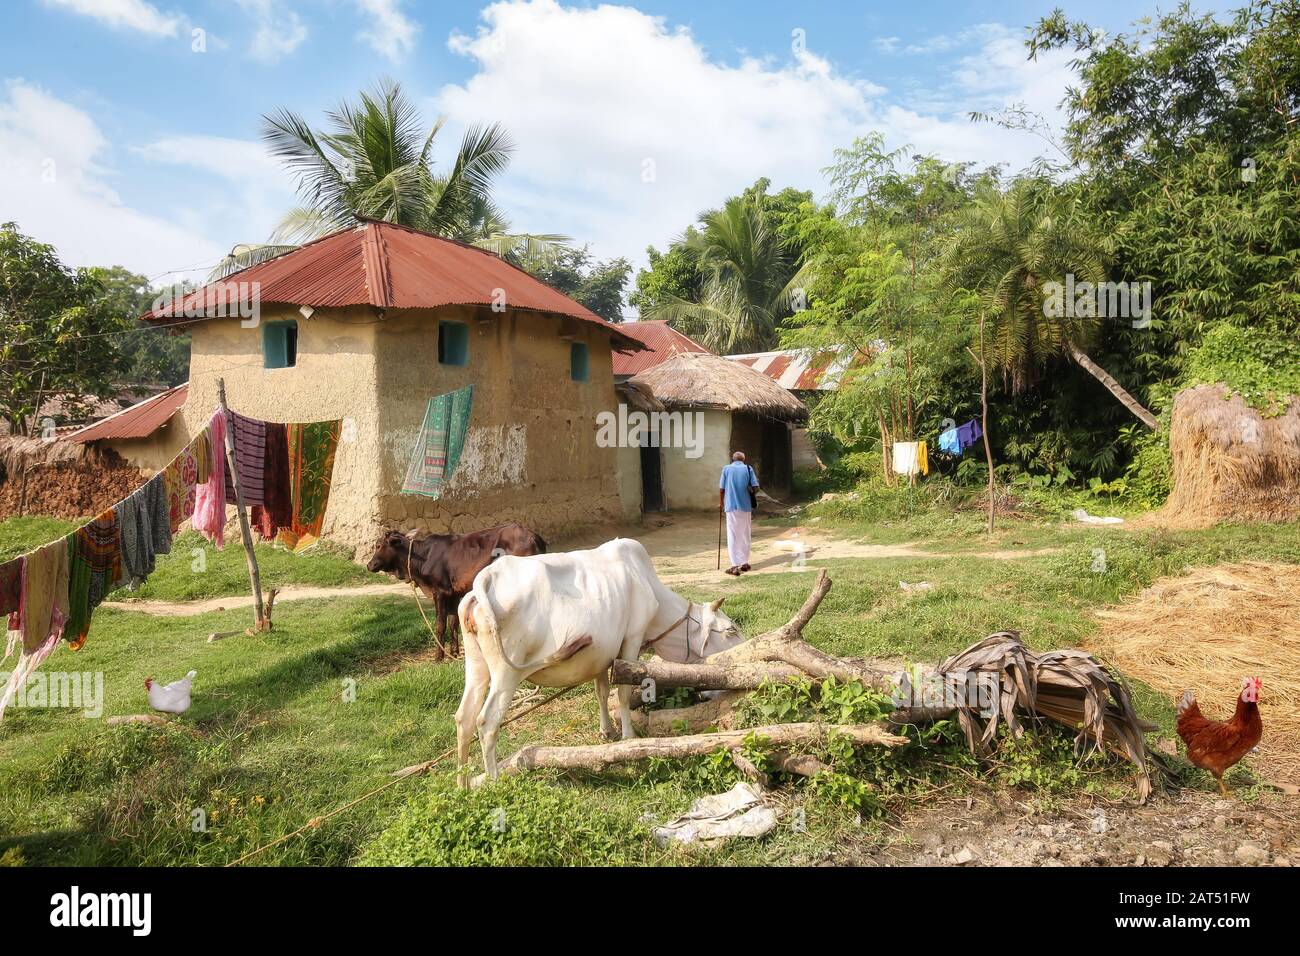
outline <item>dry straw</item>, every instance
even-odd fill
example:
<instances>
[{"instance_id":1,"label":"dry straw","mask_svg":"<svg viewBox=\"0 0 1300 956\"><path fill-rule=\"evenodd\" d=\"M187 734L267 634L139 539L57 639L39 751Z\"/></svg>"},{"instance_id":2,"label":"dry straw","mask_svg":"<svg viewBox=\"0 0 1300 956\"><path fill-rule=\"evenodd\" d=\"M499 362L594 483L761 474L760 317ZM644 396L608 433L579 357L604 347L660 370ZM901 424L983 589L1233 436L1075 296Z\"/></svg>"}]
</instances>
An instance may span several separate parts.
<instances>
[{"instance_id":1,"label":"dry straw","mask_svg":"<svg viewBox=\"0 0 1300 956\"><path fill-rule=\"evenodd\" d=\"M1246 563L1196 569L1182 576L1162 578L1124 605L1100 612L1102 627L1094 641L1095 649L1130 676L1137 677L1174 700L1190 687L1208 719L1229 720L1233 714L1243 675L1262 679L1260 706L1265 735L1251 763L1266 781L1300 784L1300 566Z\"/></svg>"},{"instance_id":2,"label":"dry straw","mask_svg":"<svg viewBox=\"0 0 1300 956\"><path fill-rule=\"evenodd\" d=\"M635 385L649 387L655 397L670 409L710 408L758 414L790 422L801 422L807 419L807 410L803 403L770 377L743 364L708 353L680 353L658 365L639 374L630 380Z\"/></svg>"},{"instance_id":3,"label":"dry straw","mask_svg":"<svg viewBox=\"0 0 1300 956\"><path fill-rule=\"evenodd\" d=\"M1267 417L1221 385L1207 385L1185 390L1176 397L1171 420L1170 439L1172 491L1159 516L1163 524L1201 526L1224 520L1294 521L1300 514L1300 398L1291 398L1284 414Z\"/></svg>"}]
</instances>

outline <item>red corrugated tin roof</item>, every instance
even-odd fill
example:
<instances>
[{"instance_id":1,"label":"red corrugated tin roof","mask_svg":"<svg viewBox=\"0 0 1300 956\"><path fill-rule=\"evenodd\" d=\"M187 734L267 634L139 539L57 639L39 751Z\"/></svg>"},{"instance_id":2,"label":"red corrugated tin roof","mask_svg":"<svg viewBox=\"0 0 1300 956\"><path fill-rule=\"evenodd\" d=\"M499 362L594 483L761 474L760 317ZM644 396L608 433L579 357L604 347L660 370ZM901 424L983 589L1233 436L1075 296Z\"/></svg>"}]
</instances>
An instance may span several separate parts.
<instances>
[{"instance_id":1,"label":"red corrugated tin roof","mask_svg":"<svg viewBox=\"0 0 1300 956\"><path fill-rule=\"evenodd\" d=\"M824 391L836 389L846 368L860 366L868 360L858 352L840 347L834 347L814 352L800 349L723 356L729 360L745 364L775 380L784 387L791 390Z\"/></svg>"},{"instance_id":2,"label":"red corrugated tin roof","mask_svg":"<svg viewBox=\"0 0 1300 956\"><path fill-rule=\"evenodd\" d=\"M168 422L185 403L189 384L184 383L64 436L66 440L82 443L111 438L146 438Z\"/></svg>"},{"instance_id":3,"label":"red corrugated tin roof","mask_svg":"<svg viewBox=\"0 0 1300 956\"><path fill-rule=\"evenodd\" d=\"M367 222L310 242L292 251L229 276L222 283L258 283L259 302L337 308L360 305L397 309L429 309L452 305L491 306L503 300L507 307L565 316L598 325L612 333L615 348L641 349L641 344L578 303L492 253L391 223ZM163 307L144 314L144 321L184 322L195 309L201 310L216 282Z\"/></svg>"},{"instance_id":4,"label":"red corrugated tin roof","mask_svg":"<svg viewBox=\"0 0 1300 956\"><path fill-rule=\"evenodd\" d=\"M614 354L613 359L613 371L616 376L634 375L653 367L676 354L685 352L708 353L708 349L687 336L671 328L666 321L639 321L618 325L620 330L639 341L647 350L633 354Z\"/></svg>"}]
</instances>

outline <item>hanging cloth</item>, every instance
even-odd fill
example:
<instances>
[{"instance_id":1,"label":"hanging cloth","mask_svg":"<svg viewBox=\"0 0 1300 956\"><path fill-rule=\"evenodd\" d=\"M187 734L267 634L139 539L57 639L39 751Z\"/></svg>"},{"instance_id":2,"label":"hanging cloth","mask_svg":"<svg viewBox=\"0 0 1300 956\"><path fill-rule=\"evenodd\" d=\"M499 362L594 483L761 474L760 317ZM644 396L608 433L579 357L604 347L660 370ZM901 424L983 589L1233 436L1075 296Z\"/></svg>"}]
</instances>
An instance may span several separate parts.
<instances>
[{"instance_id":1,"label":"hanging cloth","mask_svg":"<svg viewBox=\"0 0 1300 956\"><path fill-rule=\"evenodd\" d=\"M453 475L462 454L472 408L473 384L464 388L438 396L429 400L423 422L402 488L402 494L414 494L434 498L441 497L444 487Z\"/></svg>"},{"instance_id":2,"label":"hanging cloth","mask_svg":"<svg viewBox=\"0 0 1300 956\"><path fill-rule=\"evenodd\" d=\"M164 478L160 473L114 508L119 523L124 580L134 589L156 569L156 555L170 553L171 547L170 514Z\"/></svg>"},{"instance_id":3,"label":"hanging cloth","mask_svg":"<svg viewBox=\"0 0 1300 956\"><path fill-rule=\"evenodd\" d=\"M197 438L191 441L163 471L165 493L168 507L169 526L173 535L178 532L182 523L192 517L195 508L199 469L198 455L196 453L196 446L203 446L205 442Z\"/></svg>"},{"instance_id":4,"label":"hanging cloth","mask_svg":"<svg viewBox=\"0 0 1300 956\"><path fill-rule=\"evenodd\" d=\"M245 506L261 505L265 504L265 465L268 423L233 412L228 412L241 492ZM232 502L236 499L230 473L230 469L226 469L225 490L226 500Z\"/></svg>"},{"instance_id":5,"label":"hanging cloth","mask_svg":"<svg viewBox=\"0 0 1300 956\"><path fill-rule=\"evenodd\" d=\"M69 586L68 541L64 537L25 556L23 564L22 605L11 617L11 625L17 623L23 651L0 697L0 718L25 681L44 661L54 649L63 634L69 611Z\"/></svg>"},{"instance_id":6,"label":"hanging cloth","mask_svg":"<svg viewBox=\"0 0 1300 956\"><path fill-rule=\"evenodd\" d=\"M22 577L24 558L19 556L0 565L0 616L7 615L18 610L21 605L22 585Z\"/></svg>"},{"instance_id":7,"label":"hanging cloth","mask_svg":"<svg viewBox=\"0 0 1300 956\"><path fill-rule=\"evenodd\" d=\"M956 428L959 449L962 454L983 437L983 432L978 420L973 419Z\"/></svg>"},{"instance_id":8,"label":"hanging cloth","mask_svg":"<svg viewBox=\"0 0 1300 956\"><path fill-rule=\"evenodd\" d=\"M70 535L75 540L69 545L70 567L70 580L75 581L76 587L70 586L70 647L79 650L87 636L92 612L125 579L122 567L120 530L116 511L111 509Z\"/></svg>"},{"instance_id":9,"label":"hanging cloth","mask_svg":"<svg viewBox=\"0 0 1300 956\"><path fill-rule=\"evenodd\" d=\"M279 423L267 422L266 427L263 473L264 477L264 504L253 507L251 518L262 540L270 540L275 537L279 528L291 525L293 514L292 496L290 482L286 425Z\"/></svg>"},{"instance_id":10,"label":"hanging cloth","mask_svg":"<svg viewBox=\"0 0 1300 956\"><path fill-rule=\"evenodd\" d=\"M926 440L921 440L916 443L917 447L917 467L922 475L928 475L929 468L928 461L928 448Z\"/></svg>"},{"instance_id":11,"label":"hanging cloth","mask_svg":"<svg viewBox=\"0 0 1300 956\"><path fill-rule=\"evenodd\" d=\"M955 426L941 433L938 438L938 447L940 451L954 456L960 455L962 450L960 444L958 427Z\"/></svg>"},{"instance_id":12,"label":"hanging cloth","mask_svg":"<svg viewBox=\"0 0 1300 956\"><path fill-rule=\"evenodd\" d=\"M300 552L315 544L319 537L329 497L333 466L342 424L339 420L311 423L295 423L286 426L289 481L291 493L291 519L288 527L279 529L277 540L291 551Z\"/></svg>"},{"instance_id":13,"label":"hanging cloth","mask_svg":"<svg viewBox=\"0 0 1300 956\"><path fill-rule=\"evenodd\" d=\"M211 455L207 480L197 485L195 509L192 519L193 528L219 548L224 548L224 528L226 520L225 476L226 466L224 443L226 426L225 417L219 410L213 417L206 431L208 442L208 450Z\"/></svg>"},{"instance_id":14,"label":"hanging cloth","mask_svg":"<svg viewBox=\"0 0 1300 956\"><path fill-rule=\"evenodd\" d=\"M896 475L912 476L919 472L918 453L918 442L895 442L893 445L892 466Z\"/></svg>"}]
</instances>

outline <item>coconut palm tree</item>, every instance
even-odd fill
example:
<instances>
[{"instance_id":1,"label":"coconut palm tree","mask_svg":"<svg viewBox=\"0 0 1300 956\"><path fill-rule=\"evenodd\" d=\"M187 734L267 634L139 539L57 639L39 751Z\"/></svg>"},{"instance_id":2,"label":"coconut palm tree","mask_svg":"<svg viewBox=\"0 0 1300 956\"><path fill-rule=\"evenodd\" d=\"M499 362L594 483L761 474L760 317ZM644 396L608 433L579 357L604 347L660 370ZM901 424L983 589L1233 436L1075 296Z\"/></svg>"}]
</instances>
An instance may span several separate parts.
<instances>
[{"instance_id":1,"label":"coconut palm tree","mask_svg":"<svg viewBox=\"0 0 1300 956\"><path fill-rule=\"evenodd\" d=\"M237 246L213 272L219 277L286 252L303 243L364 220L378 220L405 225L451 239L473 243L518 261L544 259L568 241L563 235L510 234L508 222L490 198L494 181L506 169L514 145L499 124L467 130L449 170L438 172L433 161L433 148L444 123L440 118L426 134L417 111L397 83L385 80L375 90L361 92L356 103L345 102L328 114L330 129L318 133L299 114L283 109L263 118L263 138L271 152L295 175L302 204L284 215L268 243Z\"/></svg>"},{"instance_id":2,"label":"coconut palm tree","mask_svg":"<svg viewBox=\"0 0 1300 956\"><path fill-rule=\"evenodd\" d=\"M703 214L700 229L690 229L676 244L695 258L703 278L698 302L669 296L648 313L647 318L667 321L719 354L762 350L773 346L777 321L790 312L791 296L798 280L789 278L794 266L765 215L762 193L729 198L723 208Z\"/></svg>"},{"instance_id":3,"label":"coconut palm tree","mask_svg":"<svg viewBox=\"0 0 1300 956\"><path fill-rule=\"evenodd\" d=\"M988 361L1005 371L1015 391L1021 390L1049 360L1066 355L1095 378L1149 428L1159 429L1156 417L1088 356L1084 349L1093 341L1103 319L1097 309L1047 308L1049 283L1063 283L1070 273L1077 284L1092 283L1094 289L1107 278L1102 254L1072 204L1060 199L1047 183L1021 179L1004 192L989 183L979 188L958 232L950 239L940 257L940 268L949 291L966 290L975 294L988 323Z\"/></svg>"}]
</instances>

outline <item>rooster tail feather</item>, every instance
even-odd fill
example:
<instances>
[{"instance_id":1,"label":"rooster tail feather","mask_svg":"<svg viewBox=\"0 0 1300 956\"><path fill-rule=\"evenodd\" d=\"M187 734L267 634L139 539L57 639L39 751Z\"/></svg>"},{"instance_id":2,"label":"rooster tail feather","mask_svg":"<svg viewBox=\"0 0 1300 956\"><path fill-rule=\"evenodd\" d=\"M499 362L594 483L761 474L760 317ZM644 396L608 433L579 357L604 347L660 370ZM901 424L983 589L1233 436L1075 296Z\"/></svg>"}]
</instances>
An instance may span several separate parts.
<instances>
[{"instance_id":1,"label":"rooster tail feather","mask_svg":"<svg viewBox=\"0 0 1300 956\"><path fill-rule=\"evenodd\" d=\"M197 670L190 670L186 676L188 679L193 680L197 675Z\"/></svg>"},{"instance_id":2,"label":"rooster tail feather","mask_svg":"<svg viewBox=\"0 0 1300 956\"><path fill-rule=\"evenodd\" d=\"M1183 713L1196 703L1192 690L1188 689L1184 693L1177 706L1177 713L1181 715Z\"/></svg>"}]
</instances>

